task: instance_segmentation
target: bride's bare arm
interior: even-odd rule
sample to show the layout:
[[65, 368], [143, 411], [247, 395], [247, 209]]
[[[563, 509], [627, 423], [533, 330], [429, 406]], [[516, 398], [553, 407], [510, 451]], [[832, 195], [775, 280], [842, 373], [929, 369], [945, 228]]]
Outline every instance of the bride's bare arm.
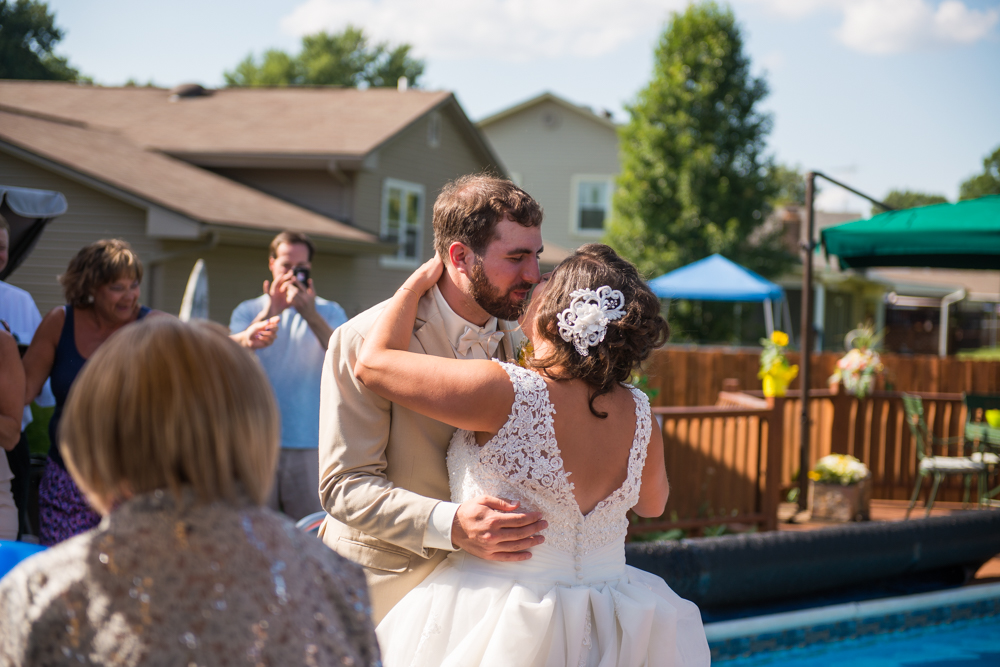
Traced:
[[391, 298], [365, 340], [354, 368], [355, 376], [367, 387], [384, 398], [442, 422], [461, 428], [474, 431], [497, 432], [507, 420], [514, 397], [513, 388], [505, 371], [493, 361], [449, 359], [408, 351], [420, 297], [435, 284], [442, 274], [443, 264], [436, 257], [419, 268]]
[[650, 441], [647, 450], [647, 456], [642, 473], [639, 500], [633, 509], [637, 515], [644, 517], [658, 517], [662, 515], [669, 495], [669, 485], [665, 469], [663, 438], [657, 422], [654, 418], [652, 425], [652, 429]]

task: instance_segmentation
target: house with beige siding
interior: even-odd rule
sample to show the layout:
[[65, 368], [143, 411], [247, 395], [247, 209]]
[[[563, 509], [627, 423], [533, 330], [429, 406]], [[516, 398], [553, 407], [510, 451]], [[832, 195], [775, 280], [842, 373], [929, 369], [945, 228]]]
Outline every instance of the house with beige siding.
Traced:
[[601, 239], [612, 216], [612, 199], [620, 166], [617, 127], [608, 114], [597, 113], [586, 107], [578, 106], [549, 92], [480, 120], [477, 125], [506, 167], [512, 179], [535, 197], [544, 207], [543, 237], [547, 243], [571, 249]]
[[50, 82], [0, 81], [0, 184], [59, 191], [68, 198], [68, 212], [49, 224], [34, 251], [8, 281], [31, 292], [43, 313], [64, 302], [56, 279], [81, 246], [107, 236], [126, 239], [136, 248], [146, 267], [142, 299], [149, 306], [177, 314], [191, 268], [201, 257], [209, 277], [210, 318], [225, 324], [237, 303], [260, 294], [267, 273], [267, 245], [277, 232], [286, 229], [308, 233], [317, 246], [312, 275], [318, 294], [341, 303], [351, 316], [388, 297], [413, 269], [432, 255], [431, 213], [433, 202], [444, 183], [460, 175], [485, 170], [505, 174], [502, 164], [449, 92], [379, 89], [362, 90], [321, 87], [206, 90], [194, 85], [171, 90], [136, 87], [114, 88]]

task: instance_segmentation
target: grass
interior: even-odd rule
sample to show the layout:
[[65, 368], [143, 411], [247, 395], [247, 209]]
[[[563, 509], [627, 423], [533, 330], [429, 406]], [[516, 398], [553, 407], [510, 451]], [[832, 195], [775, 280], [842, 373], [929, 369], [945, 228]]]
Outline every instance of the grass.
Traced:
[[46, 455], [50, 447], [50, 441], [48, 433], [49, 424], [55, 409], [54, 407], [43, 408], [32, 402], [31, 407], [33, 421], [28, 426], [25, 431], [31, 454]]
[[958, 352], [956, 356], [961, 360], [984, 361], [1000, 361], [1000, 347], [984, 347], [975, 350]]

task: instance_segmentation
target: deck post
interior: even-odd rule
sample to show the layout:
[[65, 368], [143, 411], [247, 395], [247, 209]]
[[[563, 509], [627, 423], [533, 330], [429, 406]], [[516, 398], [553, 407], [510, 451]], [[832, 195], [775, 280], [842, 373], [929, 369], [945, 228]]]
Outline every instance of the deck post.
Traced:
[[761, 509], [764, 516], [764, 531], [771, 531], [778, 530], [778, 510], [781, 498], [784, 438], [784, 423], [785, 397], [771, 397], [766, 399], [771, 413], [767, 416], [768, 428], [766, 468]]
[[799, 489], [798, 506], [800, 511], [807, 509], [808, 495], [808, 478], [807, 473], [811, 466], [810, 455], [810, 420], [809, 401], [812, 329], [813, 325], [812, 314], [813, 264], [814, 236], [814, 187], [816, 174], [810, 171], [805, 175], [806, 224], [802, 226], [800, 243], [802, 252], [803, 267], [800, 333], [800, 378], [801, 394], [799, 466]]

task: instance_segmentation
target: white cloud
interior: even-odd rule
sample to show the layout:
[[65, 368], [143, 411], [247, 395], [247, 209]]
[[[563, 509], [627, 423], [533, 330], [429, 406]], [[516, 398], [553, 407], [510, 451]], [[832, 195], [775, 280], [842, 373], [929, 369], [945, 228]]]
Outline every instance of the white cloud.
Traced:
[[844, 21], [836, 34], [845, 45], [862, 52], [880, 54], [897, 53], [951, 45], [973, 43], [989, 35], [1000, 18], [1000, 10], [979, 11], [970, 9], [958, 0], [945, 0], [936, 9], [924, 0], [871, 0], [849, 4], [844, 10]]
[[446, 59], [464, 59], [482, 57], [521, 62], [539, 58], [600, 56], [612, 52], [632, 40], [659, 30], [672, 10], [682, 10], [688, 0], [619, 0], [613, 5], [603, 0], [445, 0], [306, 0], [281, 21], [282, 30], [297, 37], [321, 30], [336, 31], [349, 24], [360, 26], [375, 40], [412, 44], [418, 56]]
[[947, 0], [937, 3], [927, 0], [753, 0], [768, 6], [775, 13], [792, 18], [798, 18], [820, 10], [832, 11], [840, 14], [842, 21], [835, 33], [839, 40], [850, 48], [864, 53], [887, 54], [907, 52], [974, 43], [989, 36], [1000, 21], [1000, 9], [977, 10], [968, 8], [962, 0]]

